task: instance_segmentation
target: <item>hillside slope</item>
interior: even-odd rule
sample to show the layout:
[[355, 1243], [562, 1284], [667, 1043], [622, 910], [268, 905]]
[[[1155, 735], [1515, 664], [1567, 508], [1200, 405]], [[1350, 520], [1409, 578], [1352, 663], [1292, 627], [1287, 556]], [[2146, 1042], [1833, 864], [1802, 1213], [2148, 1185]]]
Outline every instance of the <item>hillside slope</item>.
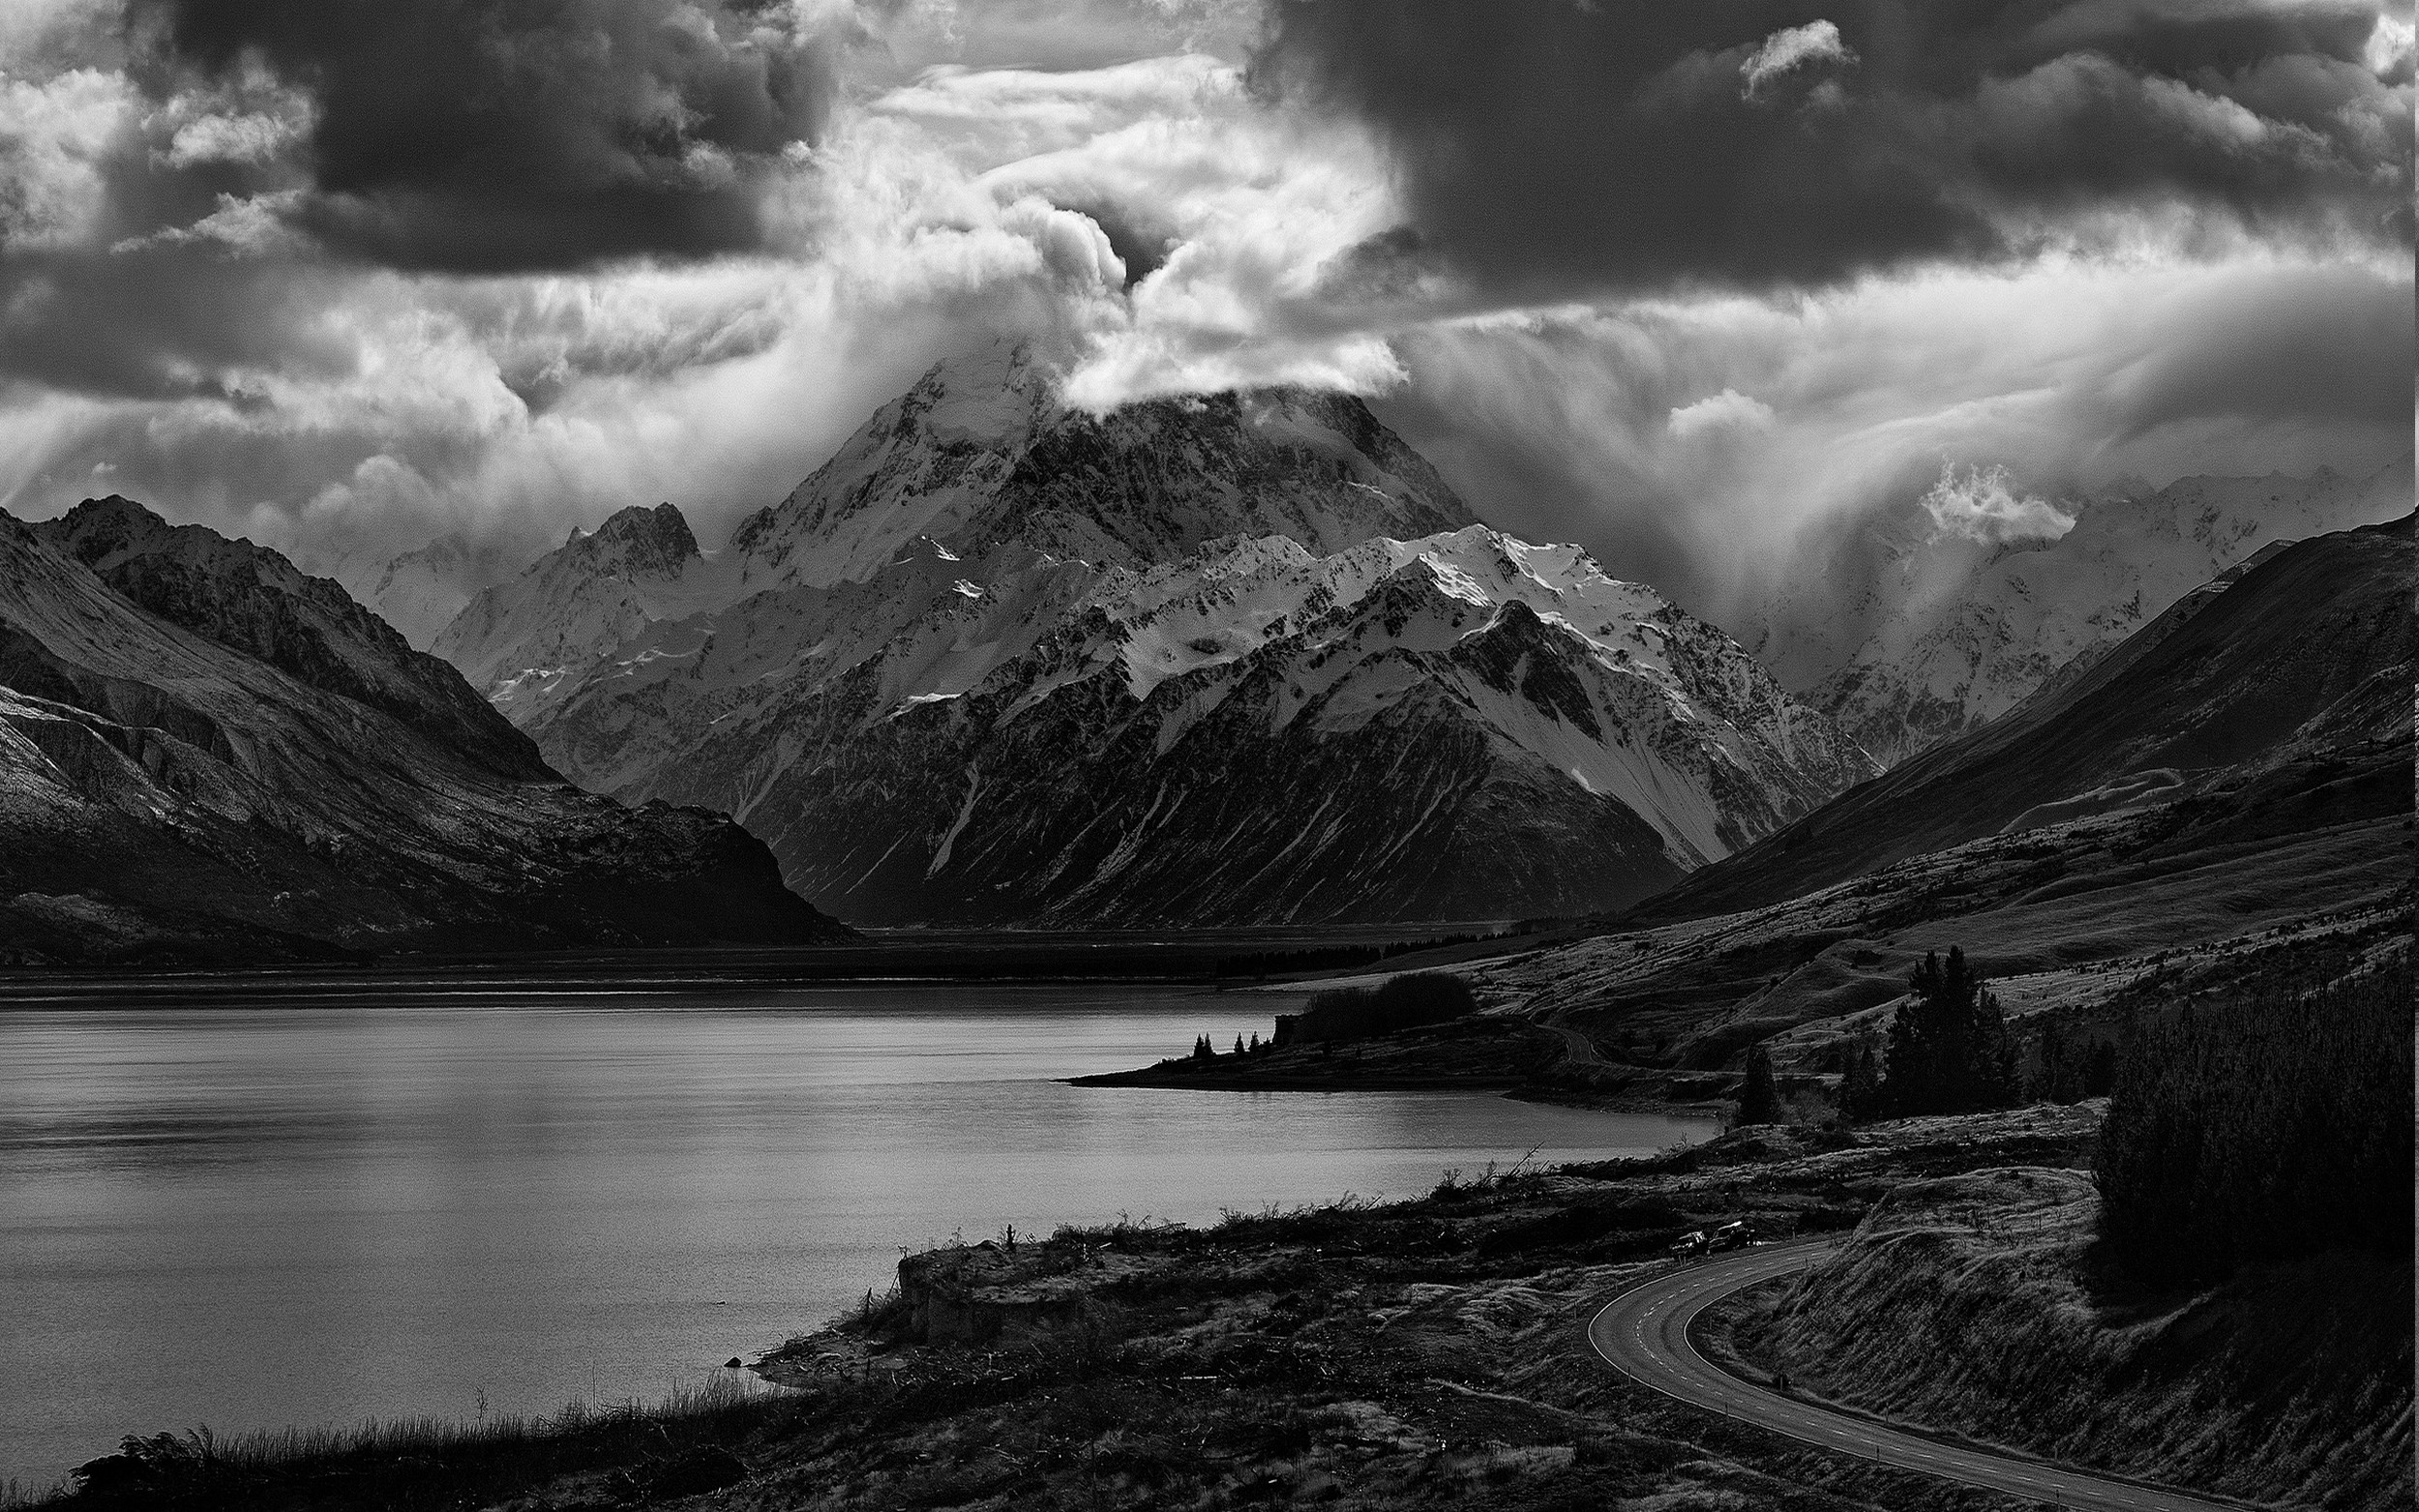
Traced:
[[1698, 916], [1764, 905], [1854, 877], [1900, 860], [2016, 827], [2184, 795], [2195, 782], [2221, 769], [2408, 732], [2412, 647], [2412, 519], [2300, 542], [2249, 571], [2178, 623], [2157, 623], [2059, 687], [1986, 726], [1901, 764], [1723, 862], [1687, 878], [1637, 911], [1643, 920]]
[[1741, 1326], [1743, 1352], [1789, 1372], [1795, 1389], [2066, 1460], [2255, 1500], [2370, 1512], [2411, 1506], [2412, 1268], [2408, 1259], [2334, 1254], [2255, 1271], [2222, 1286], [2183, 1293], [2135, 1293], [2104, 1276], [2091, 1249], [2097, 1200], [2082, 1171], [2015, 1168], [1909, 1183], [1876, 1205], [1843, 1250]]
[[445, 665], [416, 653], [330, 581], [304, 578], [278, 554], [194, 527], [176, 528], [115, 497], [33, 527], [0, 514], [0, 953], [13, 960], [230, 960], [306, 957], [349, 950], [815, 941], [844, 933], [781, 886], [771, 856], [721, 815], [656, 805], [636, 813], [569, 786]]
[[2309, 477], [2185, 477], [2157, 489], [2137, 486], [2076, 505], [2075, 526], [2054, 540], [1979, 541], [1942, 524], [1915, 504], [1862, 527], [1746, 619], [1742, 637], [1791, 688], [1827, 713], [1886, 767], [2004, 716], [2065, 668], [2089, 665], [2205, 581], [2280, 544], [2392, 519], [2410, 509], [2413, 473], [2407, 458], [2367, 477], [2351, 477], [2322, 469]]

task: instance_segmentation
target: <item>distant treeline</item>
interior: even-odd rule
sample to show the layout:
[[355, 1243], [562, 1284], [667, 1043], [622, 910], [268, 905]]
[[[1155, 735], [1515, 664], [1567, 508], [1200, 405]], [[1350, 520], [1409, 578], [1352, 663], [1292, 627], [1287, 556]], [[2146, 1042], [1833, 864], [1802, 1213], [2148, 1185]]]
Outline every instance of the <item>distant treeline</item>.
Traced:
[[1511, 931], [1483, 934], [1467, 934], [1376, 945], [1336, 946], [1253, 953], [1220, 958], [1213, 968], [1215, 977], [1264, 977], [1268, 975], [1350, 968], [1415, 952], [1510, 937]]
[[1342, 988], [1313, 994], [1301, 1015], [1279, 1021], [1285, 1029], [1279, 1042], [1357, 1040], [1447, 1022], [1473, 1011], [1478, 1005], [1468, 985], [1456, 976], [1435, 972], [1419, 972], [1393, 977], [1375, 989]]
[[2310, 995], [2280, 993], [2221, 1005], [2187, 1004], [2143, 1021], [2125, 1038], [2094, 1173], [2103, 1199], [2101, 1233], [2129, 1271], [2145, 1282], [2219, 1278], [2244, 1265], [2341, 1248], [2408, 1256], [2413, 1242], [2413, 980], [2407, 962]]

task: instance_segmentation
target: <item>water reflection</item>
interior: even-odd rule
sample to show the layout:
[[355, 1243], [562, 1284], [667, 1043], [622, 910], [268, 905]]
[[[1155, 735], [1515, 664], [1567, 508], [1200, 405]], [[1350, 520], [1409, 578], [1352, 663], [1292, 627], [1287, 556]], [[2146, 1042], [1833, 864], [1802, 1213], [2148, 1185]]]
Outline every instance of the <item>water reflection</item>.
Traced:
[[575, 1398], [656, 1395], [675, 1379], [809, 1326], [887, 1279], [902, 1245], [1130, 1216], [1198, 1221], [1229, 1208], [1424, 1191], [1447, 1166], [1605, 1157], [1705, 1136], [1704, 1125], [1433, 1092], [1254, 1095], [1067, 1087], [1049, 1079], [1113, 1069], [1268, 1026], [1268, 999], [1164, 990], [914, 986], [708, 994], [456, 993], [330, 1007], [0, 1011], [0, 1277], [11, 1372], [0, 1374], [0, 1476], [46, 1480], [131, 1432], [205, 1423], [222, 1430], [405, 1413], [548, 1410]]

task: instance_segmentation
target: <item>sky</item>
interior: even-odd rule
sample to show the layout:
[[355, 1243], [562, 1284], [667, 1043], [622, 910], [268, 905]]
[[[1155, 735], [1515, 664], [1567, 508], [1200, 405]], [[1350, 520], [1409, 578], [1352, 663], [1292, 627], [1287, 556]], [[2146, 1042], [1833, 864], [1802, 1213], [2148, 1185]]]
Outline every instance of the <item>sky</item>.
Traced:
[[1609, 567], [1715, 612], [1871, 511], [1924, 504], [1937, 527], [1999, 540], [2062, 531], [2080, 500], [2131, 479], [2384, 466], [2413, 439], [2412, 21], [2409, 6], [2308, 0], [12, 0], [0, 8], [0, 508], [36, 518], [108, 491], [287, 550], [319, 569], [388, 556], [446, 533], [522, 553], [630, 504], [678, 503], [708, 546], [791, 487], [935, 358], [995, 332], [1030, 338], [1063, 366], [1068, 401], [1099, 410], [1143, 398], [1280, 382], [1353, 390], [1431, 458], [1487, 520], [1535, 540], [1579, 540]]

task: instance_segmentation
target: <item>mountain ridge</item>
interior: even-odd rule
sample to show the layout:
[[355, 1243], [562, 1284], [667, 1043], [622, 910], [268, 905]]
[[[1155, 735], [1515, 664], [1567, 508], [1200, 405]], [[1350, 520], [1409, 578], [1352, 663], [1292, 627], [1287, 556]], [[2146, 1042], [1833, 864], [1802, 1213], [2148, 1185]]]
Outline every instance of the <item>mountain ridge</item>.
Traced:
[[1643, 920], [1693, 917], [1762, 906], [1868, 874], [1893, 862], [2000, 832], [2029, 815], [2042, 821], [2142, 802], [2187, 799], [2198, 775], [2357, 757], [2344, 771], [2368, 788], [2399, 770], [2401, 802], [2409, 799], [2413, 514], [2395, 520], [2296, 542], [2193, 604], [2171, 623], [2156, 622], [2044, 697], [1974, 731], [1921, 754], [1642, 904], [1631, 916]]
[[277, 553], [192, 526], [172, 527], [127, 500], [111, 499], [34, 526], [0, 514], [0, 951], [18, 961], [238, 961], [395, 950], [732, 941], [805, 943], [845, 934], [781, 886], [771, 855], [725, 816], [659, 805], [636, 812], [569, 786], [448, 666], [418, 653], [327, 580], [307, 578]]
[[2407, 509], [2413, 487], [2408, 456], [2362, 478], [2320, 468], [2308, 477], [2184, 477], [2157, 489], [2137, 485], [2075, 507], [2076, 524], [2056, 540], [1976, 541], [1931, 522], [1915, 507], [1869, 521], [1839, 544], [1807, 580], [1823, 586], [1812, 606], [1796, 602], [1807, 590], [1778, 593], [1748, 616], [1740, 638], [1809, 702], [1831, 714], [1883, 764], [1890, 765], [2007, 713], [2053, 677], [2111, 648], [2185, 595], [2275, 542], [2383, 521]]

